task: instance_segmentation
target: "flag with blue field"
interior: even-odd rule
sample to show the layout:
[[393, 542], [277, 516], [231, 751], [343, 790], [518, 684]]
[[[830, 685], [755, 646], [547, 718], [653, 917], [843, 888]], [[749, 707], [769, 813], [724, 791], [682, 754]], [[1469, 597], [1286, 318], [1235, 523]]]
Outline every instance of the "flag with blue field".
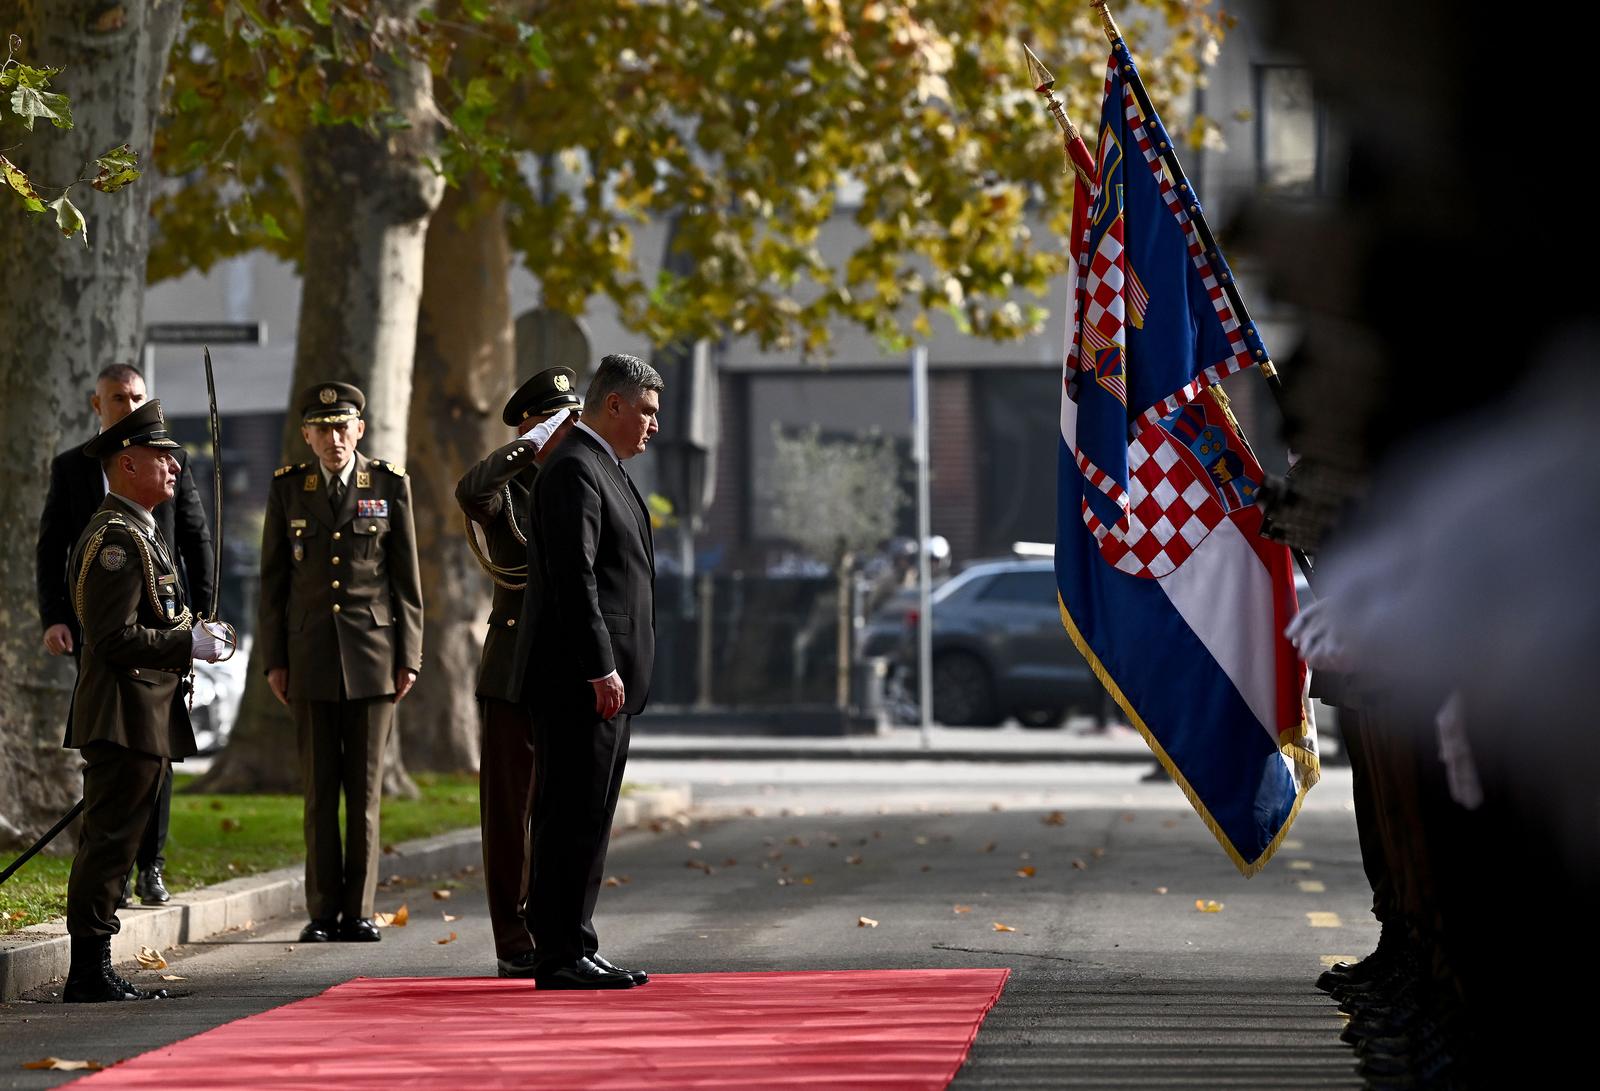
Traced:
[[1252, 875], [1270, 859], [1319, 773], [1315, 731], [1305, 700], [1306, 670], [1282, 633], [1298, 609], [1289, 550], [1262, 538], [1258, 495], [1264, 475], [1216, 384], [1268, 357], [1255, 328], [1239, 321], [1227, 296], [1231, 275], [1221, 251], [1206, 249], [1194, 225], [1199, 200], [1186, 180], [1172, 178], [1162, 160], [1169, 138], [1159, 118], [1142, 111], [1132, 85], [1138, 74], [1125, 50], [1111, 55], [1092, 171], [1080, 180], [1072, 239], [1074, 286], [1063, 377], [1056, 571], [1063, 621], [1071, 638], [1241, 871]]

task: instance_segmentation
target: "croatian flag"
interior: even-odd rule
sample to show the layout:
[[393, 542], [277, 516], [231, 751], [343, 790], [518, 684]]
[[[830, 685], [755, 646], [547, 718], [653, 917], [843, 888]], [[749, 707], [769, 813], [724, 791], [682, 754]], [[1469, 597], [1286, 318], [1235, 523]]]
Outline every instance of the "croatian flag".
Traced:
[[1130, 82], [1138, 77], [1120, 41], [1110, 63], [1095, 157], [1079, 141], [1074, 156], [1081, 170], [1073, 226], [1074, 292], [1063, 378], [1056, 571], [1063, 622], [1075, 644], [1241, 871], [1250, 875], [1263, 867], [1286, 835], [1305, 793], [1319, 778], [1315, 730], [1304, 699], [1306, 671], [1282, 633], [1298, 609], [1289, 550], [1261, 538], [1258, 493], [1263, 475], [1215, 383], [1268, 357], [1256, 331], [1236, 319], [1224, 288], [1232, 276], [1221, 253], [1205, 249], [1190, 217], [1200, 206], [1187, 181], [1170, 179], [1160, 157], [1170, 138], [1158, 117], [1143, 114]]

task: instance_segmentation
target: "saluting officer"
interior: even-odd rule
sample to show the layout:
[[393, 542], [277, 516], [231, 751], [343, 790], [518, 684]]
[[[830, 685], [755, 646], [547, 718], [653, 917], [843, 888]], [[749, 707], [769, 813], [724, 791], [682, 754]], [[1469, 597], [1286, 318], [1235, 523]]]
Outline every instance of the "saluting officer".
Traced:
[[182, 470], [173, 454], [180, 446], [167, 432], [159, 401], [149, 401], [111, 425], [85, 446], [83, 454], [101, 460], [109, 491], [75, 545], [68, 567], [73, 607], [83, 639], [66, 746], [80, 750], [85, 763], [83, 828], [69, 881], [67, 923], [71, 941], [71, 964], [63, 995], [66, 1002], [128, 1001], [165, 997], [165, 990], [144, 991], [116, 975], [111, 965], [110, 940], [120, 929], [116, 908], [171, 761], [197, 753], [181, 682], [196, 658], [214, 661], [232, 646], [221, 634], [195, 625], [171, 549], [159, 531], [151, 511], [173, 497]]
[[[365, 431], [363, 393], [351, 384], [330, 382], [313, 384], [299, 398], [303, 437], [317, 461], [279, 468], [272, 482], [263, 533], [259, 637], [265, 649], [269, 684], [278, 699], [293, 708], [304, 797], [308, 923], [300, 935], [301, 942], [378, 941], [381, 937], [372, 919], [380, 848], [381, 773], [396, 704], [411, 690], [422, 663], [423, 606], [409, 483], [401, 466], [364, 457], [356, 448]], [[341, 847], [339, 812], [341, 790], [346, 804], [345, 837]]]
[[[500, 977], [529, 977], [534, 970], [534, 944], [522, 907], [527, 888], [529, 828], [533, 785], [533, 730], [530, 714], [521, 701], [527, 648], [519, 643], [519, 620], [525, 633], [524, 594], [527, 583], [527, 547], [530, 498], [538, 464], [548, 457], [572, 429], [583, 402], [575, 390], [575, 371], [557, 366], [534, 375], [511, 396], [503, 411], [503, 421], [517, 430], [518, 439], [494, 451], [467, 471], [456, 487], [457, 501], [469, 519], [466, 528], [472, 551], [496, 587], [476, 685], [481, 717], [480, 808], [485, 881]], [[479, 546], [473, 524], [482, 526], [488, 550]]]

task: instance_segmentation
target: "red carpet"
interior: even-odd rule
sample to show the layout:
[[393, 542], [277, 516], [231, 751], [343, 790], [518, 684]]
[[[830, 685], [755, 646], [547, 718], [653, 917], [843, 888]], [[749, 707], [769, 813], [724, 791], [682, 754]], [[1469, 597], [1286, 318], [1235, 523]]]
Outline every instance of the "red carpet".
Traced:
[[[498, 979], [356, 979], [317, 996], [231, 1023], [92, 1075], [76, 1085], [95, 1088], [415, 1088], [472, 1091], [479, 1088], [763, 1088], [818, 1085], [834, 1088], [941, 1089], [953, 1078], [1010, 972], [1003, 969], [661, 975], [642, 987], [622, 992], [538, 993], [530, 982]], [[182, 1003], [204, 1004], [203, 996]]]

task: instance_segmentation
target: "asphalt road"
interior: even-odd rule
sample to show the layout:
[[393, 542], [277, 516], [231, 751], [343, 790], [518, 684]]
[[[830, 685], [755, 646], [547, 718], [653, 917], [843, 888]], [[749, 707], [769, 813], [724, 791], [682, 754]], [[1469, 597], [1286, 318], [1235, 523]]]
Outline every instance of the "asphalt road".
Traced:
[[[605, 952], [618, 962], [661, 973], [724, 970], [1008, 966], [1014, 973], [954, 1086], [960, 1088], [1357, 1087], [1351, 1053], [1337, 1041], [1340, 1019], [1312, 984], [1324, 957], [1362, 954], [1375, 943], [1348, 804], [1348, 780], [1334, 775], [1317, 788], [1278, 860], [1254, 880], [1241, 878], [1170, 784], [1141, 784], [1137, 766], [1112, 771], [1010, 766], [974, 783], [958, 768], [880, 768], [707, 765], [682, 769], [640, 763], [635, 778], [686, 774], [717, 817], [620, 839], [613, 847], [610, 871], [619, 884], [604, 891], [598, 921]], [[50, 1055], [110, 1062], [308, 995], [355, 976], [491, 974], [493, 963], [481, 890], [469, 875], [452, 877], [449, 900], [434, 899], [444, 880], [392, 886], [380, 895], [380, 910], [409, 906], [411, 922], [378, 945], [295, 946], [300, 920], [283, 920], [167, 954], [187, 996], [161, 1003], [96, 1007], [61, 1006], [48, 991], [0, 1008], [0, 1087], [55, 1087], [70, 1075], [23, 1071], [22, 1062]], [[1197, 912], [1196, 899], [1221, 902], [1221, 912]], [[471, 1087], [470, 1060], [464, 1059], [461, 1086]]]

